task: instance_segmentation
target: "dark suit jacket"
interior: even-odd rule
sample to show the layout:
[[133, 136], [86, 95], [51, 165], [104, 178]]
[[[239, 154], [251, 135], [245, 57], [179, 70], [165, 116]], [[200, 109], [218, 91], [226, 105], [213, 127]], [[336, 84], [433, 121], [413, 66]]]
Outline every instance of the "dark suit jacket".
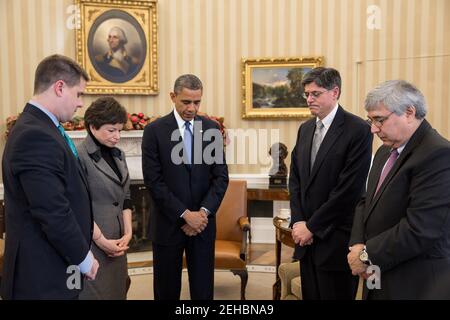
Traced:
[[[381, 146], [376, 153], [369, 177], [366, 197], [359, 203], [356, 211], [350, 244], [365, 243], [370, 260], [381, 268], [381, 290], [372, 290], [369, 298], [382, 299], [450, 299], [450, 143], [440, 135], [424, 120], [408, 142], [375, 196], [375, 191], [381, 171], [390, 154], [390, 147]], [[367, 297], [367, 289], [363, 296]]]
[[89, 250], [92, 231], [92, 216], [88, 189], [77, 160], [73, 155], [67, 143], [49, 117], [36, 107], [27, 104], [7, 140], [2, 162], [5, 193], [6, 231], [5, 257], [1, 291], [3, 299], [64, 299], [75, 298], [80, 290], [69, 290], [66, 283], [69, 276], [66, 272], [69, 265], [78, 265], [84, 260]]
[[367, 123], [361, 119], [347, 112], [340, 105], [334, 119], [324, 138], [317, 154], [314, 166], [310, 174], [310, 159], [312, 141], [314, 136], [316, 119], [310, 119], [299, 127], [296, 145], [292, 153], [291, 167], [289, 180], [290, 200], [292, 215], [291, 225], [299, 221], [307, 221], [307, 227], [314, 235], [313, 245], [301, 247], [297, 245], [295, 251], [295, 257], [300, 260], [307, 250], [313, 250], [316, 265], [329, 270], [345, 270], [349, 269], [346, 257], [354, 209], [365, 188], [365, 182], [370, 165], [373, 136]]
[[[228, 185], [228, 171], [224, 156], [223, 164], [207, 164], [204, 160], [199, 164], [193, 164], [190, 169], [186, 164], [174, 164], [171, 158], [173, 148], [182, 142], [181, 135], [178, 141], [171, 141], [172, 132], [179, 130], [173, 111], [171, 113], [151, 123], [145, 127], [142, 145], [142, 154], [144, 182], [150, 193], [152, 203], [150, 211], [149, 232], [150, 239], [159, 244], [168, 245], [181, 244], [185, 239], [185, 235], [181, 228], [185, 223], [180, 216], [186, 209], [197, 211], [203, 206], [211, 212], [207, 228], [199, 236], [206, 237], [211, 240], [215, 240], [215, 214], [220, 205]], [[196, 123], [194, 127], [194, 142], [200, 133], [200, 123], [204, 133], [209, 129], [218, 129], [217, 125], [212, 121], [198, 115], [195, 119]], [[212, 142], [202, 141], [202, 152]], [[219, 141], [223, 145], [222, 136]]]

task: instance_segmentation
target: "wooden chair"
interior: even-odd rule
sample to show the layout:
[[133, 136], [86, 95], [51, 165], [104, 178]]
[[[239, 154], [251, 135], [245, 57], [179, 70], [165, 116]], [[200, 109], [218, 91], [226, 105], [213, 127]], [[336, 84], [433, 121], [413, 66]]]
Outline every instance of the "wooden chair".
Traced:
[[4, 249], [4, 240], [0, 238], [0, 284], [1, 282], [2, 275], [3, 269], [3, 265]]
[[248, 279], [247, 264], [247, 245], [248, 233], [250, 230], [250, 224], [247, 215], [247, 186], [246, 181], [230, 180], [229, 184], [223, 200], [216, 215], [216, 221], [217, 229], [215, 245], [215, 269], [221, 269], [230, 270], [234, 275], [238, 275], [241, 279], [241, 300], [245, 300], [245, 291]]
[[[215, 269], [230, 270], [234, 275], [238, 275], [241, 279], [241, 300], [245, 300], [245, 291], [248, 280], [248, 274], [246, 266], [247, 258], [247, 245], [248, 233], [250, 230], [250, 224], [247, 215], [247, 188], [246, 181], [230, 180], [228, 187], [221, 204], [216, 214], [216, 225], [217, 227], [215, 245]], [[186, 257], [183, 255], [183, 268], [186, 268]]]

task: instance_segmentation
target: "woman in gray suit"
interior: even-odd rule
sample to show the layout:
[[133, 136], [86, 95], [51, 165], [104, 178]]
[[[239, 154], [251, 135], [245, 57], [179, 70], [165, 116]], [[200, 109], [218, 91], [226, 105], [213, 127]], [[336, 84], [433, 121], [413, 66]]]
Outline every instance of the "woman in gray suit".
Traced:
[[78, 148], [79, 157], [88, 180], [91, 196], [94, 219], [94, 226], [92, 252], [101, 265], [95, 281], [86, 282], [79, 299], [126, 299], [127, 265], [126, 251], [132, 236], [132, 210], [129, 187], [130, 179], [123, 151], [114, 146], [120, 141], [120, 132], [127, 120], [127, 111], [114, 98], [110, 97], [96, 99], [85, 112], [85, 124], [88, 134]]

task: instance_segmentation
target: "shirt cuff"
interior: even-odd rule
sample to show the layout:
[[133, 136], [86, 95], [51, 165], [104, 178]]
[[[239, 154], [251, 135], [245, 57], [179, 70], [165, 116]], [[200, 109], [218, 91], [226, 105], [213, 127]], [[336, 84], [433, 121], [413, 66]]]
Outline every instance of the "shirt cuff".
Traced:
[[86, 257], [81, 264], [78, 265], [82, 274], [88, 273], [91, 269], [93, 264], [93, 256], [91, 251], [89, 251]]
[[124, 202], [123, 206], [123, 210], [127, 209], [131, 209], [131, 210], [133, 209], [132, 204], [132, 203], [131, 199], [125, 199]]
[[187, 208], [180, 216], [180, 218], [183, 218], [184, 214], [189, 210]]
[[211, 213], [207, 208], [203, 207], [201, 207], [201, 211], [203, 209], [207, 214], [208, 217]]

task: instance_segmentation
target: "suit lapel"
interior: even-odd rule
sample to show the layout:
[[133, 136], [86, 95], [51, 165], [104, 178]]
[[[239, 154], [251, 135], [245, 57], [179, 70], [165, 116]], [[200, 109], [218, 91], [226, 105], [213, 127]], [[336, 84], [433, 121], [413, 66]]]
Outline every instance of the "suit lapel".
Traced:
[[371, 203], [374, 198], [374, 196], [378, 182], [380, 176], [383, 168], [390, 155], [390, 151], [387, 147], [382, 150], [380, 150], [380, 154], [379, 159], [375, 163], [375, 159], [374, 162], [371, 172], [369, 176], [369, 179], [367, 191], [368, 198], [368, 200], [369, 198]]
[[[193, 165], [189, 166], [186, 165], [186, 167], [190, 172], [192, 176], [198, 168], [198, 160], [202, 163], [202, 158], [198, 159], [197, 158], [197, 162], [195, 158], [196, 153], [197, 153], [202, 157], [206, 142], [201, 139], [203, 132], [203, 123], [201, 117], [197, 116], [196, 115], [194, 119], [193, 136], [192, 157], [192, 164]], [[201, 146], [202, 150], [197, 150], [195, 141], [200, 138], [202, 143], [198, 145]]]
[[374, 179], [371, 183], [370, 187], [371, 193], [367, 195], [373, 198], [371, 202], [370, 201], [370, 206], [364, 221], [368, 219], [370, 215], [383, 193], [386, 188], [397, 173], [410, 157], [413, 151], [421, 142], [426, 133], [431, 127], [428, 122], [424, 120], [408, 142], [398, 158], [395, 163], [391, 170], [385, 179], [380, 187], [379, 191], [374, 195], [382, 169], [384, 166], [390, 153], [390, 149], [386, 148], [387, 150], [385, 155], [383, 155], [382, 160], [379, 164], [376, 169], [376, 175], [374, 175]]
[[305, 178], [301, 179], [302, 187], [305, 186], [306, 188], [306, 181], [309, 181], [310, 171], [310, 164], [311, 152], [312, 142], [315, 130], [315, 121], [314, 119], [304, 124], [303, 132], [299, 139], [300, 145], [304, 145], [305, 147], [303, 150], [302, 148], [299, 156], [299, 160], [300, 166], [299, 164], [300, 172], [300, 176]]
[[99, 162], [94, 161], [94, 164], [98, 170], [104, 174], [104, 175], [117, 184], [121, 185], [122, 183], [119, 179], [117, 175], [107, 162], [102, 158], [98, 161]]
[[[88, 134], [85, 141], [86, 150], [92, 160], [95, 167], [108, 178], [118, 185], [122, 186], [122, 181], [119, 180], [118, 176], [107, 162], [103, 158], [101, 155], [100, 147], [93, 141], [92, 137]], [[113, 157], [122, 175], [122, 180], [126, 174], [124, 169], [122, 168], [124, 165], [120, 160]]]
[[[174, 113], [177, 111], [173, 111], [165, 117], [164, 121], [166, 132], [166, 134], [169, 138], [169, 150], [174, 150], [174, 149], [179, 143], [183, 144], [183, 148], [184, 146], [183, 141]], [[178, 140], [172, 141], [171, 136], [172, 138], [172, 134], [176, 131], [179, 133], [175, 136], [178, 136]], [[189, 165], [185, 164], [183, 164], [186, 170], [190, 172], [190, 170]]]
[[123, 186], [128, 179], [129, 174], [127, 169], [124, 157], [121, 158], [121, 159], [117, 157], [113, 157], [114, 160], [119, 170], [122, 177], [121, 185]]
[[[310, 185], [325, 159], [327, 154], [334, 145], [338, 137], [342, 134], [343, 130], [344, 118], [344, 114], [343, 109], [339, 106], [336, 114], [334, 119], [323, 140], [319, 148], [309, 179], [308, 186]], [[309, 148], [309, 155], [311, 152], [311, 148]], [[308, 161], [310, 162], [310, 156]], [[312, 145], [312, 138], [311, 143]]]

